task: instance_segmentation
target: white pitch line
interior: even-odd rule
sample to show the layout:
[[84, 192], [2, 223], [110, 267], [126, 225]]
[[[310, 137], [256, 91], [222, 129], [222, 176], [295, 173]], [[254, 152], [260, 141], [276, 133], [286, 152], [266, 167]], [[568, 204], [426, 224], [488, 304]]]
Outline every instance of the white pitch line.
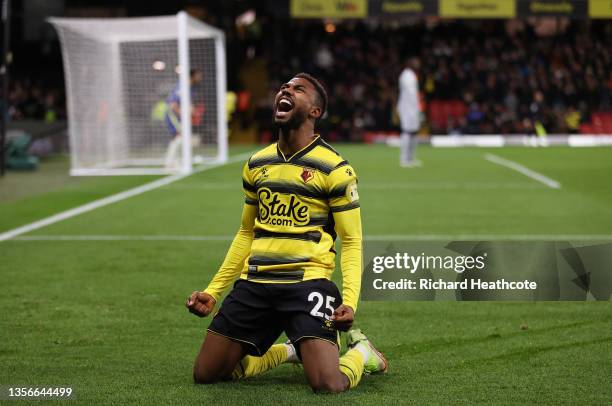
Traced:
[[[612, 235], [559, 234], [520, 235], [504, 234], [432, 234], [415, 235], [368, 235], [364, 237], [364, 241], [474, 241], [549, 241], [572, 240], [591, 241], [612, 240]], [[106, 235], [33, 235], [15, 237], [13, 241], [231, 241], [234, 236], [227, 235]]]
[[233, 236], [209, 236], [187, 235], [34, 235], [30, 236], [20, 236], [13, 238], [13, 240], [20, 241], [229, 241], [233, 239]]
[[[111, 204], [159, 188], [190, 176], [186, 174], [178, 174], [165, 177], [143, 185], [100, 199], [91, 202], [75, 208], [67, 210], [35, 222], [16, 228], [0, 234], [0, 242], [5, 241], [30, 232], [47, 226]], [[197, 169], [192, 174], [201, 172], [243, 160], [250, 156], [252, 152], [231, 156], [226, 163], [215, 164]]]
[[[519, 190], [540, 189], [544, 186], [527, 181], [517, 182], [391, 182], [367, 183], [360, 180], [360, 190], [387, 190], [391, 189], [414, 190], [498, 190], [508, 190]], [[238, 190], [234, 182], [230, 183], [210, 182], [212, 183], [192, 184], [173, 184], [167, 189], [178, 190]]]
[[485, 154], [485, 159], [491, 162], [514, 170], [530, 178], [542, 183], [551, 188], [556, 189], [560, 189], [562, 184], [542, 174], [528, 168], [520, 164], [515, 162], [498, 156], [490, 153]]

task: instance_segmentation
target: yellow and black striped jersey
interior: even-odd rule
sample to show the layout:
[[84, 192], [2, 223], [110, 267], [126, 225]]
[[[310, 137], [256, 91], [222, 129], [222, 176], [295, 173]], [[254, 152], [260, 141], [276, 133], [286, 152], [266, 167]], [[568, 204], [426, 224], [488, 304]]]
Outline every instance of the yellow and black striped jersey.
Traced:
[[353, 168], [326, 142], [317, 136], [310, 144], [290, 157], [285, 157], [276, 144], [271, 145], [254, 154], [244, 166], [242, 179], [245, 196], [241, 226], [219, 270], [205, 291], [218, 300], [223, 291], [238, 277], [259, 283], [292, 283], [321, 278], [330, 279], [335, 266], [335, 255], [334, 243], [338, 234], [342, 241], [341, 263], [343, 282], [342, 286], [344, 303], [356, 310], [361, 284], [362, 260], [362, 236], [359, 199], [357, 188], [357, 176]]
[[334, 243], [336, 236], [333, 213], [360, 208], [357, 190], [357, 179], [354, 169], [328, 144], [317, 136], [313, 142], [289, 158], [285, 157], [276, 144], [270, 145], [252, 156], [243, 168], [243, 184], [246, 204], [257, 206], [258, 214], [255, 220], [251, 251], [242, 273], [241, 278], [257, 281], [286, 282], [325, 278], [329, 279], [334, 268], [335, 258]]

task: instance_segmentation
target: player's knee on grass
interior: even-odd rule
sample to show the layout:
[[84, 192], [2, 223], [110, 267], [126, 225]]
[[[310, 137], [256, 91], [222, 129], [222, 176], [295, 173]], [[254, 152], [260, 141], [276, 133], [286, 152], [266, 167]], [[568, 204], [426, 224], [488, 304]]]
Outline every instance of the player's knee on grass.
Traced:
[[204, 384], [209, 384], [224, 380], [230, 380], [235, 367], [244, 356], [246, 351], [240, 343], [231, 340], [226, 337], [216, 334], [207, 334], [198, 354], [195, 360], [193, 371], [193, 378], [195, 383]]
[[348, 389], [349, 385], [348, 378], [340, 372], [339, 368], [338, 353], [338, 347], [328, 341], [319, 339], [307, 339], [299, 341], [299, 347], [301, 352], [303, 367], [308, 383], [314, 392], [328, 392], [335, 393], [342, 392]]
[[210, 384], [218, 381], [218, 377], [214, 374], [211, 373], [204, 368], [196, 364], [193, 370], [193, 378], [195, 383], [200, 384]]
[[204, 384], [213, 383], [214, 381], [212, 376], [206, 373], [206, 371], [196, 365], [193, 369], [193, 377], [194, 383], [200, 384]]
[[230, 360], [224, 359], [213, 360], [211, 363], [210, 360], [203, 359], [199, 356], [194, 363], [193, 374], [194, 382], [200, 384], [209, 384], [225, 380], [231, 380], [234, 368], [231, 364]]
[[348, 380], [341, 375], [343, 374], [339, 373], [332, 375], [319, 375], [315, 377], [308, 377], [309, 384], [311, 388], [314, 392], [333, 393], [337, 393], [342, 392], [348, 389]]
[[197, 362], [193, 370], [193, 378], [195, 383], [200, 384], [210, 384], [226, 380], [232, 380], [232, 371], [227, 372], [226, 368], [220, 371], [207, 368], [200, 365], [199, 366]]

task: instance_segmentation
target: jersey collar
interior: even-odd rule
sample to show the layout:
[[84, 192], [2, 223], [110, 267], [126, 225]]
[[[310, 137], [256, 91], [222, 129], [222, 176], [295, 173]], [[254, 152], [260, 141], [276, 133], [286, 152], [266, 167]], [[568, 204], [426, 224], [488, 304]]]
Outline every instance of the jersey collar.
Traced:
[[320, 144], [321, 140], [319, 134], [315, 134], [315, 138], [306, 146], [292, 155], [290, 157], [286, 158], [280, 149], [278, 145], [278, 140], [276, 144], [278, 157], [284, 162], [289, 162], [292, 160], [298, 159], [308, 153], [318, 145]]

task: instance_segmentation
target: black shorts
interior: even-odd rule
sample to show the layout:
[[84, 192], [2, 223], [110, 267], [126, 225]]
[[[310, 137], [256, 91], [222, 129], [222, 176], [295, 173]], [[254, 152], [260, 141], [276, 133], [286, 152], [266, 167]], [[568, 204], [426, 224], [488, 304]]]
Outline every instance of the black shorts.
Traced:
[[[338, 333], [330, 319], [332, 313], [343, 301], [335, 284], [327, 279], [319, 279], [287, 284], [269, 283], [260, 283], [240, 279], [236, 282], [209, 326], [208, 330], [245, 344], [248, 355], [262, 356], [284, 331], [293, 344], [304, 338], [317, 338], [326, 340], [338, 345]], [[299, 349], [296, 344], [296, 348], [299, 356]]]

